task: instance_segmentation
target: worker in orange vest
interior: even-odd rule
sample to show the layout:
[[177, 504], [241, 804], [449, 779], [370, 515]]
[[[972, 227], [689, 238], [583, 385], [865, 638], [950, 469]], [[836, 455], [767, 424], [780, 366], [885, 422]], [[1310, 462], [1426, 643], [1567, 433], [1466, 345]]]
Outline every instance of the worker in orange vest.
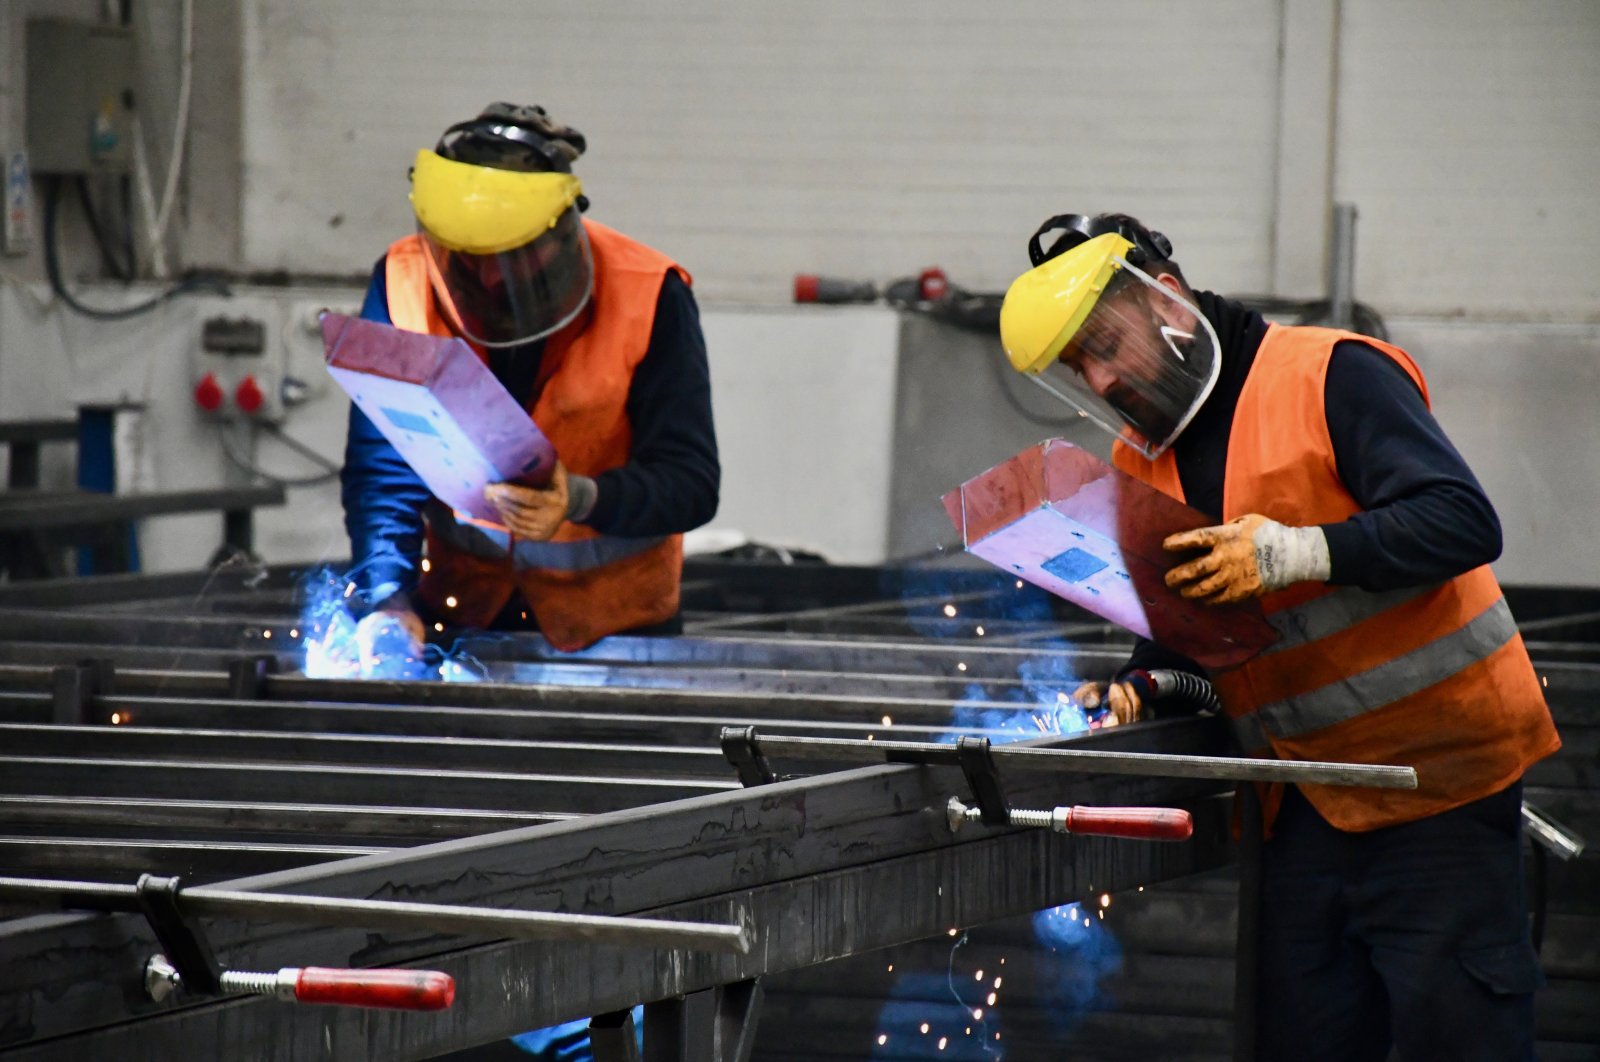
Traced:
[[581, 215], [589, 205], [571, 165], [586, 150], [584, 136], [537, 108], [498, 103], [446, 130], [434, 149], [418, 151], [411, 173], [411, 197], [419, 230], [394, 242], [375, 268], [361, 316], [409, 330], [466, 339], [554, 445], [559, 462], [547, 487], [494, 484], [485, 493], [501, 517], [501, 528], [460, 521], [428, 489], [358, 407], [351, 409], [342, 496], [357, 582], [373, 607], [394, 614], [419, 641], [426, 621], [456, 626], [539, 630], [559, 649], [577, 650], [612, 632], [673, 633], [682, 630], [678, 607], [683, 533], [709, 521], [717, 508], [720, 472], [712, 415], [707, 358], [689, 274], [665, 255]]
[[[1419, 779], [1416, 791], [1305, 786], [1276, 787], [1267, 798], [1258, 1039], [1264, 1060], [1383, 1062], [1393, 1046], [1405, 1061], [1533, 1058], [1533, 992], [1543, 981], [1529, 937], [1522, 877], [1521, 776], [1561, 745], [1523, 643], [1488, 564], [1501, 552], [1500, 524], [1484, 493], [1431, 414], [1426, 381], [1408, 354], [1387, 342], [1332, 328], [1277, 325], [1233, 301], [1190, 287], [1166, 238], [1125, 214], [1051, 217], [1029, 241], [1033, 268], [1010, 285], [1001, 313], [1002, 342], [1013, 367], [1113, 433], [1115, 466], [1211, 516], [1217, 524], [1167, 539], [1175, 560], [1166, 584], [1212, 606], [1257, 598], [1281, 640], [1249, 662], [1211, 677], [1241, 747], [1255, 756], [1413, 766]], [[1132, 684], [1116, 680], [1080, 687], [1079, 702], [1128, 723], [1145, 710]], [[1193, 662], [1145, 641], [1126, 668], [1173, 667], [1204, 674]]]

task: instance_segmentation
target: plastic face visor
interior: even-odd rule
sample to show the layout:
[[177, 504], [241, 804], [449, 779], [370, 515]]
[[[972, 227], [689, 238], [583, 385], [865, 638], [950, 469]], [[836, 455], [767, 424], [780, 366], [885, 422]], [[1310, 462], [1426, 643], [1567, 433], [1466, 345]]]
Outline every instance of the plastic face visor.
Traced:
[[1151, 460], [1167, 450], [1208, 398], [1220, 371], [1219, 342], [1209, 320], [1186, 298], [1115, 254], [1108, 263], [1114, 268], [1093, 303], [1054, 358], [1027, 374], [1028, 378]]
[[571, 206], [552, 225], [529, 242], [501, 252], [476, 254], [449, 248], [421, 227], [430, 276], [436, 297], [455, 329], [466, 339], [489, 348], [514, 346], [545, 338], [567, 325], [582, 311], [592, 295], [594, 276], [592, 251], [577, 206]]

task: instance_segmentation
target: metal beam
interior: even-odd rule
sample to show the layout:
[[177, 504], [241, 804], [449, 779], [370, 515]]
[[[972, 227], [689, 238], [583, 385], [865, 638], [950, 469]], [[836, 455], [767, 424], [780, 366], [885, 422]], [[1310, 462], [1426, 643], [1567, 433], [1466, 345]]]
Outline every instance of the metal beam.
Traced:
[[[897, 924], [907, 935], [884, 933], [882, 943], [929, 935], [929, 911], [949, 912], [975, 900], [969, 890], [1009, 897], [986, 917], [1029, 910], [1071, 897], [1082, 885], [1057, 876], [1080, 853], [1096, 868], [1094, 883], [1145, 882], [1193, 869], [1195, 854], [1215, 851], [1204, 841], [1183, 845], [1087, 842], [1056, 834], [976, 831], [954, 839], [944, 824], [945, 801], [966, 786], [957, 768], [882, 766], [694, 798], [234, 882], [230, 888], [616, 914], [643, 914], [669, 906], [763, 890], [769, 899], [751, 910], [758, 930], [757, 953], [787, 956], [796, 966], [877, 945], [878, 929]], [[0, 990], [0, 1043], [51, 1036], [157, 1012], [126, 993], [155, 944], [144, 924], [127, 916], [51, 916], [0, 925], [0, 966], [9, 972]], [[561, 960], [558, 981], [573, 981], [574, 996], [556, 992], [482, 1031], [482, 1039], [554, 1020], [619, 1009], [635, 1002], [756, 975], [761, 969], [715, 967], [702, 982], [674, 959], [619, 971], [614, 959], [590, 953], [570, 959], [594, 964], [595, 982]], [[300, 964], [354, 965], [438, 954], [442, 941], [327, 928], [263, 936], [224, 921], [213, 928], [213, 945], [230, 968], [267, 969]], [[1179, 802], [1216, 791], [1214, 784], [1130, 778], [1020, 775], [1006, 784], [1018, 804]], [[1131, 726], [1080, 740], [1095, 747], [1203, 754], [1219, 751], [1222, 735], [1213, 727], [1177, 720]], [[777, 897], [826, 894], [828, 879], [857, 872], [850, 896], [894, 882], [877, 906], [829, 914], [846, 919], [832, 945], [823, 946], [806, 914]], [[924, 860], [914, 879], [899, 879], [894, 868]], [[909, 901], [935, 881], [944, 883], [935, 896]], [[505, 1006], [505, 983], [496, 981], [493, 1008]], [[1005, 837], [1016, 837], [1016, 848], [987, 848]], [[611, 993], [605, 982], [614, 974], [626, 988]], [[704, 920], [726, 921], [721, 906]]]
[[[999, 833], [979, 840], [743, 888], [650, 910], [652, 916], [721, 921], [737, 908], [750, 912], [757, 943], [747, 956], [628, 951], [584, 944], [502, 943], [442, 952], [439, 940], [412, 943], [410, 951], [430, 948], [427, 965], [456, 977], [457, 997], [451, 1013], [431, 1016], [341, 1008], [303, 1009], [241, 999], [182, 1009], [135, 1003], [144, 1019], [123, 1021], [129, 1002], [104, 983], [81, 987], [102, 1000], [116, 995], [112, 1010], [87, 1015], [86, 1025], [54, 1041], [19, 1046], [6, 1057], [26, 1062], [73, 1057], [101, 1057], [158, 1062], [180, 1051], [194, 1057], [226, 1057], [239, 1042], [252, 1044], [253, 1062], [279, 1062], [331, 1055], [356, 1062], [428, 1058], [537, 1027], [805, 966], [1087, 897], [1091, 891], [1120, 889], [1208, 869], [1228, 858], [1227, 801], [1203, 800], [1193, 805], [1200, 830], [1193, 844], [1157, 846], [1072, 838], [1040, 831]], [[368, 940], [362, 957], [373, 963], [403, 961], [394, 941]], [[72, 991], [39, 1018], [54, 1018], [65, 1008], [81, 1010], [83, 991]], [[14, 1027], [0, 1019], [0, 1046]], [[102, 961], [120, 967], [119, 954]]]

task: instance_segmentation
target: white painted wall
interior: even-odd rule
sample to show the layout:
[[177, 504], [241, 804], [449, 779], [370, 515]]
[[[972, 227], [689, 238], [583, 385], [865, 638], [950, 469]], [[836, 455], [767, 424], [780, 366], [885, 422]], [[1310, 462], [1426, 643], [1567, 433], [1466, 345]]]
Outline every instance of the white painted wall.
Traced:
[[1600, 156], [1600, 7], [1591, 0], [1492, 0], [1447, 4], [1417, 0], [1343, 0], [1340, 33], [1335, 195], [1361, 209], [1357, 256], [1359, 297], [1391, 314], [1439, 315], [1502, 320], [1600, 320], [1600, 210], [1596, 202]]
[[[893, 492], [922, 499], [1008, 414], [987, 377], [972, 377], [955, 350], [895, 352], [894, 318], [879, 310], [786, 309], [792, 274], [808, 270], [885, 281], [938, 262], [964, 287], [997, 290], [1025, 265], [1023, 240], [1053, 211], [1128, 209], [1170, 233], [1196, 281], [1223, 290], [1313, 296], [1323, 289], [1329, 201], [1360, 205], [1356, 294], [1380, 309], [1429, 371], [1442, 419], [1483, 478], [1507, 525], [1506, 579], [1600, 585], [1600, 568], [1581, 529], [1600, 523], [1600, 491], [1587, 456], [1600, 450], [1600, 418], [1584, 407], [1600, 357], [1600, 219], [1590, 186], [1600, 167], [1600, 4], [1587, 0], [1234, 0], [1071, 5], [1039, 0], [985, 6], [933, 0], [917, 5], [810, 0], [785, 3], [466, 0], [197, 0], [197, 90], [178, 234], [182, 260], [229, 268], [364, 274], [386, 243], [410, 228], [403, 174], [415, 150], [492, 99], [541, 102], [588, 133], [592, 148], [579, 165], [598, 217], [677, 256], [696, 276], [711, 353], [726, 480], [718, 525], [853, 561], [882, 557]], [[8, 279], [39, 280], [38, 252], [0, 262], [0, 417], [70, 414], [78, 401], [150, 390], [157, 485], [221, 485], [233, 475], [185, 397], [199, 322], [211, 312], [261, 314], [284, 353], [315, 369], [315, 345], [292, 335], [304, 305], [357, 291], [252, 290], [228, 305], [185, 300], [131, 326], [105, 326], [43, 310]], [[259, 541], [270, 560], [312, 560], [342, 546], [336, 493], [326, 487], [294, 492], [291, 508], [262, 516]], [[0, 148], [23, 143], [22, 21], [30, 14], [97, 14], [95, 0], [9, 0], [0, 14]], [[141, 3], [151, 121], [171, 114], [178, 0]], [[215, 542], [212, 521], [186, 517], [154, 523], [145, 556], [156, 567], [193, 567]], [[331, 395], [292, 415], [288, 429], [338, 458], [344, 403]], [[941, 383], [972, 397], [959, 432], [924, 422]], [[257, 460], [285, 475], [310, 471], [269, 442]], [[935, 522], [901, 530], [900, 544], [927, 545], [942, 531]], [[903, 375], [933, 363], [942, 377], [907, 389]], [[76, 269], [91, 262], [75, 230], [68, 244]], [[987, 443], [1010, 446], [1008, 423]]]
[[648, 5], [611, 0], [487, 0], [443, 5], [427, 0], [245, 0], [245, 255], [252, 267], [348, 271], [366, 269], [383, 245], [412, 226], [405, 199], [407, 166], [444, 128], [497, 99], [541, 103], [588, 135], [590, 150], [577, 166], [598, 217], [687, 263], [707, 301], [785, 301], [794, 272], [825, 272], [885, 280], [937, 263], [968, 288], [998, 288], [1026, 266], [1026, 235], [1053, 212], [1123, 209], [1150, 214], [1221, 286], [1264, 288], [1276, 122], [1278, 0], [1214, 0], [1203, 5], [1137, 0], [1111, 4], [921, 2], [913, 5], [820, 0], [781, 4], [694, 0]]

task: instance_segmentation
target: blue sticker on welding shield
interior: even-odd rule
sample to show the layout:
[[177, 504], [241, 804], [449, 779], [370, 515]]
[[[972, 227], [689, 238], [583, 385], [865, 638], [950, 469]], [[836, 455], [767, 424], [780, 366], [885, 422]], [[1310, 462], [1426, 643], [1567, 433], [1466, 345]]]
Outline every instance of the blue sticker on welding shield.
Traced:
[[1041, 566], [1044, 571], [1068, 583], [1077, 583], [1109, 567], [1107, 562], [1082, 549], [1074, 547], [1044, 562]]

